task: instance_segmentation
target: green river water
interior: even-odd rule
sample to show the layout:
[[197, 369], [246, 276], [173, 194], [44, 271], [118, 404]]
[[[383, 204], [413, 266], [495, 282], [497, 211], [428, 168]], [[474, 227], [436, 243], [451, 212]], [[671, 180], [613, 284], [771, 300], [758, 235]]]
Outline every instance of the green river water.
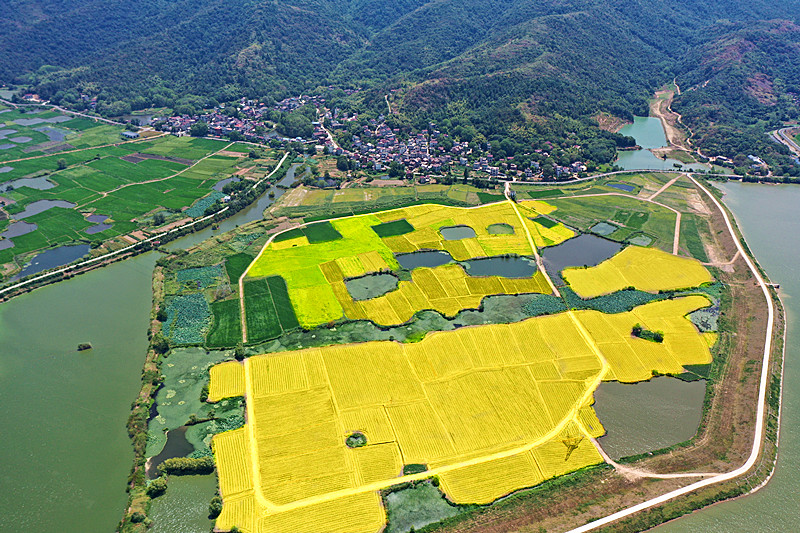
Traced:
[[[124, 427], [130, 405], [138, 390], [140, 372], [147, 343], [146, 332], [151, 300], [151, 274], [157, 255], [147, 254], [38, 290], [0, 305], [0, 396], [3, 450], [1, 476], [0, 531], [73, 532], [113, 532], [126, 502], [125, 483], [133, 455]], [[800, 484], [792, 467], [800, 458], [800, 445], [796, 428], [800, 414], [797, 359], [800, 355], [800, 337], [794, 334], [800, 310], [800, 278], [796, 275], [800, 257], [800, 219], [793, 214], [800, 203], [800, 187], [731, 184], [724, 185], [726, 200], [735, 213], [751, 247], [774, 282], [780, 283], [790, 321], [788, 341], [780, 457], [777, 472], [770, 484], [755, 495], [706, 509], [659, 528], [664, 531], [788, 531], [800, 521]], [[163, 500], [154, 502], [153, 514], [162, 519], [155, 530], [165, 533], [207, 530], [206, 508], [214, 487], [212, 477], [187, 478], [173, 485]], [[258, 217], [258, 209], [224, 223], [225, 229]], [[209, 229], [182, 240], [181, 247], [213, 235]], [[79, 342], [92, 342], [94, 350], [79, 353], [75, 350]], [[192, 524], [189, 528], [179, 526], [187, 520]]]

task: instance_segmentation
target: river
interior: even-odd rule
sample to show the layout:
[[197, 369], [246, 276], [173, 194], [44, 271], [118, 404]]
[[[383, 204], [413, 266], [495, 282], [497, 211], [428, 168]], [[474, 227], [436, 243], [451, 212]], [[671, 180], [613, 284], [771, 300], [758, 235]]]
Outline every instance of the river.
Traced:
[[[0, 531], [20, 530], [42, 532], [76, 533], [113, 531], [122, 516], [126, 501], [125, 484], [134, 457], [125, 426], [131, 403], [139, 390], [141, 370], [148, 343], [147, 331], [152, 299], [151, 278], [158, 254], [148, 253], [42, 288], [0, 304], [0, 418], [4, 445], [0, 461]], [[208, 228], [169, 243], [170, 249], [187, 248], [218, 233], [257, 219], [273, 201], [266, 192], [257, 202], [221, 223], [219, 230]], [[92, 350], [77, 352], [77, 346], [84, 341], [93, 344]], [[172, 513], [161, 506], [158, 513]], [[284, 191], [275, 189], [276, 198]]]
[[781, 429], [778, 463], [774, 476], [768, 485], [753, 495], [707, 508], [657, 528], [658, 533], [694, 531], [713, 532], [748, 531], [759, 532], [781, 532], [794, 530], [800, 522], [800, 482], [795, 469], [800, 460], [800, 355], [800, 335], [798, 331], [800, 314], [800, 238], [800, 219], [797, 215], [797, 207], [800, 203], [800, 187], [792, 185], [760, 185], [731, 182], [719, 187], [725, 192], [724, 200], [733, 212], [750, 248], [773, 282], [781, 285], [780, 293], [787, 312], [788, 332], [786, 343]]

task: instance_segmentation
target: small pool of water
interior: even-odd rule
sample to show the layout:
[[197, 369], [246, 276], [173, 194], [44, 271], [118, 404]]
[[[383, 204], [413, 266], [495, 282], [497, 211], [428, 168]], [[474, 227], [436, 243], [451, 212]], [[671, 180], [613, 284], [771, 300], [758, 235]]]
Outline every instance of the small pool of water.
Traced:
[[[45, 177], [38, 177], [34, 178], [22, 178], [1, 184], [0, 185], [0, 192], [5, 192], [18, 189], [22, 187], [26, 187], [38, 190], [46, 190], [51, 189], [57, 186], [56, 184], [50, 181]], [[9, 169], [9, 171], [14, 169], [11, 167], [4, 167]]]
[[85, 233], [92, 235], [112, 228], [114, 224], [106, 224], [97, 224], [86, 229]]
[[110, 217], [107, 215], [97, 214], [87, 215], [86, 220], [90, 222], [100, 224], [98, 223], [103, 223]]
[[212, 188], [217, 191], [223, 192], [223, 189], [227, 184], [232, 183], [240, 182], [242, 180], [237, 177], [231, 177], [218, 181]]
[[647, 382], [624, 384], [617, 382], [603, 382], [595, 393], [595, 412], [608, 433], [598, 440], [604, 450], [614, 459], [648, 452], [686, 441], [694, 436], [699, 426], [706, 386], [705, 381], [685, 382], [671, 377], [659, 377]]
[[489, 234], [493, 235], [497, 235], [514, 234], [514, 229], [511, 225], [503, 223], [489, 225], [487, 229]]
[[354, 300], [367, 300], [379, 297], [396, 289], [400, 280], [395, 276], [391, 274], [375, 274], [373, 275], [368, 275], [346, 281], [345, 284], [350, 294]]
[[289, 187], [297, 181], [295, 174], [297, 169], [303, 165], [300, 163], [293, 163], [287, 171], [285, 175], [277, 184], [282, 187]]
[[161, 452], [157, 455], [151, 458], [147, 466], [146, 472], [149, 479], [153, 479], [159, 476], [158, 467], [167, 459], [178, 457], [184, 457], [191, 453], [194, 449], [193, 445], [186, 440], [186, 435], [187, 426], [182, 426], [167, 433], [167, 440]]
[[61, 200], [54, 200], [46, 199], [36, 201], [26, 206], [25, 210], [18, 214], [12, 215], [12, 218], [18, 219], [23, 219], [43, 212], [56, 207], [68, 209], [74, 208], [77, 204]]
[[396, 255], [397, 262], [405, 269], [410, 270], [421, 267], [427, 267], [431, 268], [452, 262], [453, 260], [449, 253], [444, 251], [422, 251]]
[[458, 226], [443, 227], [439, 230], [444, 240], [459, 240], [476, 237], [475, 231], [469, 226], [460, 225]]
[[590, 228], [592, 232], [602, 236], [606, 236], [611, 234], [619, 228], [614, 225], [605, 222], [601, 222]]
[[636, 188], [632, 185], [625, 184], [619, 183], [607, 183], [606, 186], [618, 189], [627, 192], [633, 192]]
[[575, 266], [594, 266], [618, 253], [622, 248], [622, 244], [590, 234], [583, 234], [568, 240], [558, 245], [541, 249], [542, 259], [550, 276], [557, 285], [565, 284], [559, 273], [565, 268]]
[[0, 237], [3, 237], [8, 239], [21, 236], [35, 231], [39, 227], [35, 224], [22, 221], [19, 221], [11, 223], [6, 230], [0, 233]]
[[629, 243], [640, 246], [648, 246], [654, 241], [651, 237], [644, 235], [639, 235], [629, 239]]
[[72, 246], [62, 246], [58, 248], [44, 251], [35, 256], [31, 262], [20, 272], [11, 279], [16, 280], [26, 276], [38, 273], [46, 270], [63, 266], [83, 257], [89, 253], [90, 245], [74, 245]]
[[69, 130], [47, 126], [36, 128], [33, 130], [44, 134], [48, 137], [49, 141], [55, 141], [62, 142], [66, 139], [70, 132]]
[[466, 261], [461, 263], [465, 268], [468, 274], [475, 277], [484, 276], [500, 276], [510, 278], [527, 278], [532, 276], [537, 272], [537, 267], [535, 261], [522, 257], [493, 257]]

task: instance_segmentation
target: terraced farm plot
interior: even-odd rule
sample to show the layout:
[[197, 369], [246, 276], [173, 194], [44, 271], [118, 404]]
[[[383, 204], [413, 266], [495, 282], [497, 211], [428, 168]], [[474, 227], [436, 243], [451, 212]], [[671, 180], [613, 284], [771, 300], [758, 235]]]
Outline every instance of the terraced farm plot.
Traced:
[[[602, 435], [603, 429], [590, 407], [593, 392], [602, 379], [632, 381], [650, 378], [652, 371], [679, 373], [686, 364], [705, 364], [712, 360], [707, 342], [684, 315], [711, 303], [704, 296], [692, 296], [647, 304], [615, 316], [594, 311], [576, 311], [529, 319], [520, 323], [478, 326], [430, 334], [418, 343], [375, 342], [295, 351], [251, 357], [243, 363], [248, 424], [241, 430], [214, 436], [214, 446], [224, 504], [218, 527], [263, 533], [290, 531], [378, 531], [384, 525], [385, 514], [375, 491], [405, 481], [439, 475], [448, 498], [459, 503], [486, 503], [522, 488], [603, 460], [587, 437]], [[630, 337], [635, 323], [664, 332], [663, 344]], [[216, 394], [229, 386], [228, 367], [212, 374], [211, 390]], [[367, 436], [366, 447], [348, 449], [344, 440], [356, 430]], [[402, 464], [428, 464], [428, 472], [402, 477]]]
[[[462, 309], [477, 306], [485, 295], [543, 291], [539, 277], [523, 282], [476, 279], [457, 274], [445, 280], [446, 291], [439, 281], [423, 282], [421, 278], [431, 278], [428, 274], [420, 273], [417, 281], [381, 299], [361, 303], [364, 309], [352, 304], [342, 280], [400, 267], [393, 254], [427, 250], [447, 250], [456, 260], [509, 254], [528, 255], [533, 254], [526, 233], [512, 205], [505, 202], [470, 209], [431, 205], [422, 205], [367, 215], [337, 219], [314, 228], [317, 224], [288, 231], [276, 237], [262, 252], [248, 270], [248, 278], [281, 275], [286, 281], [289, 297], [301, 327], [310, 328], [346, 317], [374, 318], [379, 324], [395, 324], [405, 322], [416, 312], [425, 309], [440, 309], [450, 315]], [[519, 208], [525, 213], [523, 219], [535, 242], [540, 245], [556, 244], [572, 236], [572, 231], [559, 224], [541, 225], [532, 220], [542, 211], [551, 212], [553, 208], [541, 202], [527, 202]], [[475, 238], [446, 241], [438, 230], [443, 226], [468, 225], [476, 232]], [[489, 226], [503, 224], [511, 228], [512, 232], [498, 233], [489, 231]], [[309, 232], [321, 234], [327, 227], [324, 242], [313, 242]], [[375, 228], [382, 233], [390, 235], [382, 238]], [[341, 238], [330, 240], [337, 233]], [[431, 300], [439, 300], [434, 306]]]
[[563, 278], [580, 297], [589, 298], [612, 293], [629, 287], [648, 292], [657, 292], [661, 290], [673, 290], [697, 286], [714, 281], [709, 272], [696, 260], [675, 256], [654, 248], [644, 248], [636, 246], [629, 246], [611, 258], [593, 267], [585, 268], [566, 268], [562, 273]]

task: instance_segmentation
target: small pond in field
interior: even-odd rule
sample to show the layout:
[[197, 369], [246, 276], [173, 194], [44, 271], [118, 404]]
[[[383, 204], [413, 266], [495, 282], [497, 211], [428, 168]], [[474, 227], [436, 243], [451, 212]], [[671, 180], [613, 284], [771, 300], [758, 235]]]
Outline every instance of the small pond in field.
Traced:
[[627, 240], [631, 243], [638, 246], [648, 246], [654, 241], [651, 237], [644, 235], [638, 235]]
[[36, 128], [33, 130], [44, 134], [48, 137], [49, 141], [54, 141], [63, 142], [71, 132], [69, 130], [53, 127], [47, 126]]
[[527, 278], [532, 276], [536, 273], [537, 267], [535, 261], [522, 257], [492, 257], [466, 261], [459, 263], [464, 266], [468, 275], [477, 277], [480, 276], [500, 276], [510, 278]]
[[62, 246], [55, 249], [47, 250], [36, 255], [24, 269], [11, 279], [15, 280], [46, 270], [59, 267], [70, 263], [85, 256], [89, 251], [90, 245], [74, 245], [72, 246]]
[[556, 284], [560, 285], [564, 283], [559, 273], [565, 268], [575, 266], [594, 266], [614, 255], [622, 249], [622, 244], [590, 234], [583, 234], [555, 246], [543, 248], [540, 252], [544, 263], [550, 276]]
[[345, 284], [350, 294], [354, 300], [367, 300], [379, 297], [396, 289], [398, 285], [399, 279], [395, 276], [391, 274], [376, 274], [374, 275], [368, 275], [346, 281]]
[[62, 200], [55, 200], [45, 199], [36, 201], [26, 206], [25, 210], [18, 214], [12, 215], [13, 218], [18, 219], [23, 219], [43, 212], [56, 207], [68, 209], [74, 208], [76, 204]]
[[595, 412], [608, 433], [598, 440], [604, 450], [614, 459], [648, 452], [686, 441], [695, 435], [700, 423], [706, 387], [706, 381], [685, 382], [675, 378], [659, 377], [646, 382], [627, 384], [616, 382], [603, 382], [595, 393]]
[[218, 181], [212, 188], [217, 191], [223, 192], [223, 189], [227, 184], [232, 183], [240, 182], [242, 180], [237, 177], [231, 177]]
[[186, 434], [187, 426], [182, 426], [167, 432], [167, 440], [161, 452], [148, 460], [146, 471], [148, 478], [153, 479], [159, 476], [158, 468], [165, 460], [177, 457], [184, 457], [194, 451], [194, 447], [186, 438]]
[[618, 183], [607, 183], [606, 186], [618, 189], [627, 192], [632, 192], [636, 189], [633, 185]]
[[475, 231], [469, 226], [460, 225], [458, 226], [443, 227], [439, 230], [444, 240], [459, 240], [476, 237]]
[[592, 232], [602, 236], [606, 236], [611, 234], [619, 228], [614, 225], [605, 222], [601, 222], [589, 228]]
[[12, 238], [21, 236], [35, 231], [39, 227], [35, 224], [22, 221], [19, 221], [11, 223], [6, 230], [0, 233], [0, 237], [8, 238]]
[[[18, 189], [22, 187], [26, 187], [38, 190], [47, 190], [56, 187], [56, 184], [50, 181], [45, 177], [37, 177], [35, 178], [22, 178], [1, 184], [0, 185], [0, 192], [5, 192]], [[9, 169], [9, 171], [14, 169], [11, 167], [3, 167]]]
[[493, 224], [489, 225], [487, 229], [489, 234], [494, 235], [514, 234], [514, 230], [512, 226], [508, 224], [502, 223]]
[[420, 251], [416, 252], [396, 255], [396, 259], [402, 267], [408, 270], [412, 270], [419, 267], [427, 267], [431, 268], [452, 262], [453, 260], [449, 253], [444, 251]]
[[87, 221], [95, 223], [95, 225], [88, 228], [84, 231], [88, 234], [95, 234], [104, 231], [113, 227], [113, 223], [112, 225], [104, 222], [110, 218], [106, 215], [97, 214], [93, 214], [86, 217]]

